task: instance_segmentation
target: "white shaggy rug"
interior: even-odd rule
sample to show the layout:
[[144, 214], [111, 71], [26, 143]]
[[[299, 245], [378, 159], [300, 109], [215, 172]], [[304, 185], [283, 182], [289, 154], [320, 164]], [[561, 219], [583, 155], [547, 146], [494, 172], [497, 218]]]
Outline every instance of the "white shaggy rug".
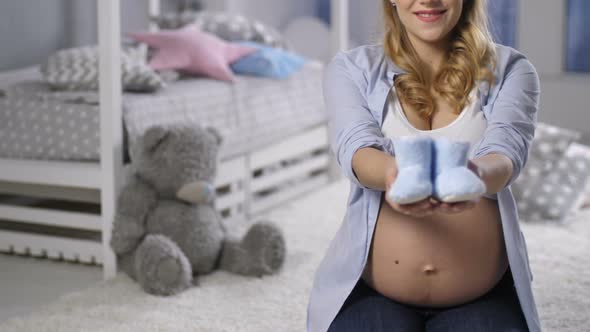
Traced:
[[[267, 214], [270, 219], [275, 220], [284, 230], [287, 238], [288, 256], [281, 274], [257, 279], [247, 278], [220, 271], [201, 278], [201, 285], [174, 297], [157, 297], [146, 294], [126, 275], [120, 274], [112, 280], [100, 283], [86, 290], [64, 296], [34, 313], [10, 319], [0, 324], [0, 331], [231, 331], [304, 331], [307, 301], [314, 272], [344, 215], [349, 186], [347, 180], [341, 180]], [[572, 217], [570, 223], [564, 226], [541, 224], [521, 224], [527, 240], [534, 277], [533, 285], [544, 331], [569, 332], [590, 331], [590, 208]], [[241, 234], [246, 228], [236, 228], [236, 234]]]

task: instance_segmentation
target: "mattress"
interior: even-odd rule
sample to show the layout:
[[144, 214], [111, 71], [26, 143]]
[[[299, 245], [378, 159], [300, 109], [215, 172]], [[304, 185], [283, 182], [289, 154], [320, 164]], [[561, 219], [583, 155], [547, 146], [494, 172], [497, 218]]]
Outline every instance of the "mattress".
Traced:
[[[323, 105], [321, 82], [323, 67], [319, 62], [308, 62], [301, 70], [285, 80], [238, 75], [234, 84], [203, 78], [182, 79], [171, 83], [156, 93], [124, 93], [122, 107], [125, 144], [125, 151], [131, 151], [138, 138], [152, 125], [173, 126], [181, 124], [211, 126], [217, 128], [224, 138], [220, 151], [220, 158], [227, 158], [254, 150], [281, 139], [325, 123], [327, 118]], [[9, 83], [0, 78], [0, 158], [87, 161], [99, 161], [100, 151], [99, 123], [100, 113], [97, 91], [51, 91], [34, 71], [28, 70], [22, 75], [12, 75]]]

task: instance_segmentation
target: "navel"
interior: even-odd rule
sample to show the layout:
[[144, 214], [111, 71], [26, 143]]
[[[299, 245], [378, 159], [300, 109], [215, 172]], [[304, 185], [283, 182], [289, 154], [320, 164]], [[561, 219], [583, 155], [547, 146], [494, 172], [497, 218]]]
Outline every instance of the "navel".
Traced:
[[437, 272], [437, 269], [431, 264], [426, 264], [423, 268], [422, 270], [425, 274], [430, 275], [431, 275]]

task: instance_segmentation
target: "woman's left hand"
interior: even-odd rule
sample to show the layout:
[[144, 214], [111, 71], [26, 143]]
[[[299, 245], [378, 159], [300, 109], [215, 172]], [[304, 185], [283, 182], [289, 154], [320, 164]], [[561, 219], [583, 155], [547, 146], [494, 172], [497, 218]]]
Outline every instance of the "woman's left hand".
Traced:
[[475, 207], [479, 199], [469, 201], [453, 202], [449, 203], [445, 202], [441, 202], [431, 197], [431, 201], [433, 202], [434, 207], [432, 212], [438, 212], [450, 214], [459, 213], [472, 208]]

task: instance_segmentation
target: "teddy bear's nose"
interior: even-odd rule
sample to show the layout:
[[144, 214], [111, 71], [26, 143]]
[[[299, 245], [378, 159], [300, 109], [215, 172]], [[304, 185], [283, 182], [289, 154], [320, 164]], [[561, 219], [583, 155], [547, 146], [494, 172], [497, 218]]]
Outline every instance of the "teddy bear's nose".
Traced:
[[199, 204], [202, 203], [212, 203], [215, 197], [215, 187], [209, 182], [199, 180], [184, 185], [179, 189], [176, 195], [178, 199], [191, 203]]

